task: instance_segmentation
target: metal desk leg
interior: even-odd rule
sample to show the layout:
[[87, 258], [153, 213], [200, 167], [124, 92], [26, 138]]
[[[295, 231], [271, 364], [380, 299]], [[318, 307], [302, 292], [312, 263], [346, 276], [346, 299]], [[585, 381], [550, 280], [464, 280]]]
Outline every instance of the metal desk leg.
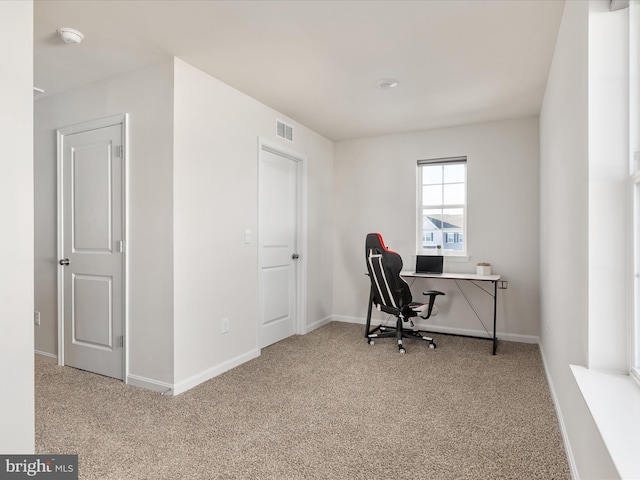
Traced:
[[496, 355], [497, 344], [496, 327], [497, 305], [497, 293], [498, 287], [497, 289], [498, 284], [497, 281], [494, 281], [494, 293], [493, 300], [494, 306], [493, 304], [494, 309], [493, 318], [493, 355]]

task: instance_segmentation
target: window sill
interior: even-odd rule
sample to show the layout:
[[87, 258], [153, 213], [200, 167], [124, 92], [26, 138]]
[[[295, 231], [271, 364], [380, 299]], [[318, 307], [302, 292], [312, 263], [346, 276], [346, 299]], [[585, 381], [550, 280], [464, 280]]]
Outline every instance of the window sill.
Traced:
[[635, 479], [640, 478], [640, 463], [637, 452], [640, 451], [640, 389], [634, 380], [628, 375], [617, 374], [593, 370], [580, 366], [571, 365], [571, 369], [581, 392], [618, 472], [623, 479]]
[[637, 368], [632, 368], [630, 374], [631, 378], [635, 381], [638, 387], [640, 387], [640, 370]]
[[446, 255], [445, 253], [444, 257], [444, 261], [447, 262], [455, 262], [457, 263], [468, 262], [470, 257], [465, 255]]

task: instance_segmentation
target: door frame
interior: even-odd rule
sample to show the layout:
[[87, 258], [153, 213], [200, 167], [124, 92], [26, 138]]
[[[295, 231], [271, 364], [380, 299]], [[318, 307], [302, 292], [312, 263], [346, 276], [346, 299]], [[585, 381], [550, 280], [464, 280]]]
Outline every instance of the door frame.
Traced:
[[123, 359], [123, 366], [122, 379], [126, 384], [129, 354], [128, 349], [128, 260], [128, 208], [127, 204], [128, 190], [128, 114], [125, 113], [79, 123], [57, 129], [56, 133], [57, 163], [57, 196], [56, 200], [57, 222], [57, 258], [55, 259], [57, 271], [57, 298], [58, 302], [57, 321], [57, 349], [58, 365], [64, 366], [64, 292], [64, 268], [58, 264], [58, 260], [64, 257], [64, 237], [63, 224], [64, 220], [63, 197], [63, 162], [64, 140], [65, 136], [76, 133], [80, 133], [107, 127], [120, 125], [122, 129], [123, 148], [122, 153], [123, 157], [122, 182], [122, 213], [124, 248], [122, 254], [123, 280], [123, 313], [122, 311], [124, 343], [122, 351]]
[[[281, 156], [296, 162], [297, 166], [296, 176], [297, 192], [296, 246], [297, 252], [300, 256], [296, 263], [296, 300], [294, 334], [306, 334], [306, 313], [307, 297], [306, 293], [307, 277], [307, 168], [308, 161], [307, 156], [258, 136], [258, 180], [257, 184], [258, 212], [258, 226], [260, 217], [259, 190], [260, 186], [263, 152], [269, 152], [276, 155]], [[260, 232], [258, 227], [257, 243], [257, 288], [258, 312], [256, 325], [257, 329], [257, 349], [261, 350], [262, 320], [261, 306], [263, 293], [260, 285], [260, 267], [261, 263], [260, 240]]]

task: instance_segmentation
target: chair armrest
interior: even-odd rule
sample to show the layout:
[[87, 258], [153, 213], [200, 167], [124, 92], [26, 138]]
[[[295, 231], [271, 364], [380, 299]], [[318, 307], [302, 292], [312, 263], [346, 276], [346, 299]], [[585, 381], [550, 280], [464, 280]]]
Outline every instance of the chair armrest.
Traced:
[[423, 295], [437, 296], [438, 295], [445, 295], [445, 293], [438, 291], [433, 290], [423, 291]]
[[435, 301], [436, 296], [441, 295], [445, 295], [445, 293], [438, 291], [432, 290], [428, 290], [430, 291], [425, 291], [424, 290], [423, 295], [429, 296], [429, 302], [428, 311], [426, 317], [422, 317], [425, 318], [429, 318], [431, 315]]

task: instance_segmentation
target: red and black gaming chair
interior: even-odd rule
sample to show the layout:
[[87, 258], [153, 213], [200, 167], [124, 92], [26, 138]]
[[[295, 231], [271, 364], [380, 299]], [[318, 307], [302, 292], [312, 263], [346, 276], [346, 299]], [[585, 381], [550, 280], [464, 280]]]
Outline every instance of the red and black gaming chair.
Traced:
[[[437, 347], [432, 338], [423, 336], [421, 331], [415, 330], [411, 318], [419, 316], [425, 319], [438, 313], [435, 304], [436, 296], [445, 294], [443, 292], [431, 290], [422, 293], [430, 297], [428, 303], [413, 302], [409, 286], [400, 275], [403, 265], [402, 259], [399, 254], [388, 249], [379, 233], [369, 233], [366, 238], [365, 248], [367, 268], [371, 283], [370, 301], [365, 334], [369, 344], [373, 344], [375, 338], [396, 337], [399, 353], [406, 353], [403, 343], [403, 338], [417, 338], [428, 342], [430, 348]], [[386, 327], [379, 325], [371, 330], [371, 310], [373, 304], [380, 311], [396, 316], [396, 327]], [[403, 326], [404, 322], [410, 322], [412, 328], [405, 330]]]

